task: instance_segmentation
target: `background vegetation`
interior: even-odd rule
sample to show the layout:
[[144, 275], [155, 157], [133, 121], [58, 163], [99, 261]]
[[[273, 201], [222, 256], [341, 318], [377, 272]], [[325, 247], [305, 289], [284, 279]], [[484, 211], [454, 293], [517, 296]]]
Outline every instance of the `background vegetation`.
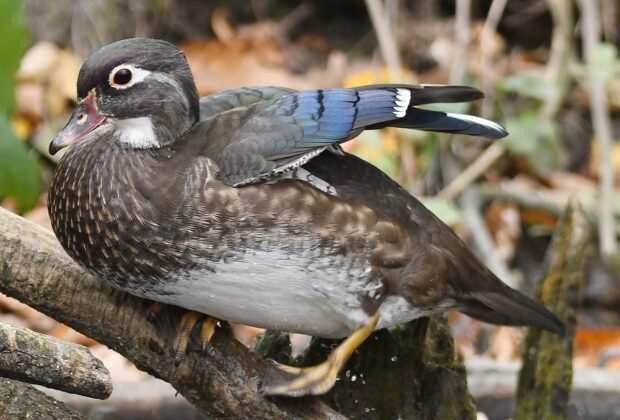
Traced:
[[[64, 124], [75, 103], [75, 83], [81, 60], [104, 44], [129, 36], [161, 37], [176, 43], [185, 51], [202, 95], [240, 85], [282, 85], [300, 89], [390, 82], [467, 84], [481, 88], [487, 97], [478, 104], [441, 107], [456, 112], [468, 112], [502, 122], [511, 134], [506, 139], [492, 143], [478, 139], [390, 129], [365, 133], [345, 147], [375, 164], [420, 198], [473, 246], [480, 256], [504, 281], [530, 292], [544, 271], [544, 254], [561, 211], [570, 197], [576, 197], [585, 207], [589, 222], [597, 233], [587, 254], [587, 273], [574, 358], [575, 366], [620, 369], [620, 260], [618, 253], [620, 138], [620, 5], [617, 0], [467, 0], [302, 2], [275, 0], [234, 1], [162, 0], [23, 0], [3, 0], [0, 16], [0, 180], [0, 204], [48, 227], [45, 192], [56, 161], [46, 153], [49, 141]], [[467, 361], [483, 356], [502, 361], [517, 361], [521, 336], [518, 330], [486, 326], [456, 314], [451, 320], [460, 356]], [[12, 320], [60, 337], [94, 346], [95, 342], [36, 314], [9, 299], [0, 297], [0, 320]], [[107, 360], [126, 375], [126, 362], [113, 354]], [[238, 328], [239, 337], [250, 344], [256, 331]]]

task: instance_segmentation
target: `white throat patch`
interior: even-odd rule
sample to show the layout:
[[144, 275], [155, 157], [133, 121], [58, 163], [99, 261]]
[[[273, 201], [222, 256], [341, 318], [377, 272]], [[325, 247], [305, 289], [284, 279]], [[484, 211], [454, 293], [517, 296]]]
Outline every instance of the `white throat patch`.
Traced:
[[159, 142], [154, 131], [152, 122], [149, 117], [138, 117], [140, 118], [118, 119], [108, 119], [112, 124], [119, 139], [123, 143], [135, 148], [141, 149], [148, 148], [154, 148], [160, 146]]

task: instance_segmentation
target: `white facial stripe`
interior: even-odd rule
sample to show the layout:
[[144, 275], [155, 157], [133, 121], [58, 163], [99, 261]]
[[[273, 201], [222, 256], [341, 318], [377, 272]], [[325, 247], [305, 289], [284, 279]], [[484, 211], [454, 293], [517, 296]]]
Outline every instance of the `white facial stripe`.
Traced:
[[397, 118], [401, 118], [405, 116], [411, 99], [411, 93], [408, 89], [398, 88], [396, 90], [396, 96], [394, 109], [393, 113]]
[[[133, 86], [138, 83], [142, 82], [144, 80], [150, 75], [153, 74], [149, 71], [134, 66], [130, 64], [122, 64], [117, 66], [110, 72], [109, 79], [109, 85], [117, 89], [126, 89]], [[132, 75], [131, 79], [128, 83], [124, 85], [120, 85], [116, 84], [113, 80], [116, 73], [122, 69], [126, 69], [130, 71]]]
[[121, 142], [137, 149], [155, 148], [160, 146], [153, 128], [152, 120], [148, 117], [138, 117], [140, 118], [118, 119], [107, 118], [113, 126], [118, 137]]
[[180, 98], [184, 98], [183, 99], [189, 107], [188, 101], [186, 96], [183, 90], [181, 85], [177, 79], [165, 73], [158, 72], [154, 72], [151, 77], [157, 81], [171, 85], [177, 92]]

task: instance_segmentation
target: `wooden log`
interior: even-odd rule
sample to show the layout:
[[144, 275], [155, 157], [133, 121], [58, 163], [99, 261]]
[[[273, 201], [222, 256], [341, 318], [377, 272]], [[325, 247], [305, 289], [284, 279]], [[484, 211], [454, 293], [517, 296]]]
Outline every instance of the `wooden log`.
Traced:
[[24, 382], [41, 385], [67, 392], [99, 399], [105, 399], [109, 397], [112, 391], [112, 384], [110, 374], [101, 361], [93, 356], [87, 347], [70, 343], [26, 329], [0, 323], [0, 377], [14, 379]]
[[350, 359], [347, 370], [328, 397], [334, 406], [341, 412], [352, 418], [404, 419], [421, 420], [476, 419], [475, 403], [468, 392], [465, 369], [461, 361], [456, 358], [453, 339], [445, 315], [417, 320], [406, 324], [375, 332]]
[[170, 383], [189, 401], [207, 414], [217, 418], [235, 418], [239, 419], [270, 418], [278, 419], [289, 418], [343, 418], [339, 414], [317, 399], [265, 398], [258, 390], [266, 366], [265, 362], [227, 334], [217, 331], [205, 354], [189, 353], [177, 367], [170, 343], [149, 319], [147, 308], [151, 302], [112, 289], [84, 271], [67, 256], [51, 233], [5, 210], [0, 209], [0, 291], [25, 303], [114, 349], [135, 363], [137, 367]]
[[519, 377], [517, 396], [517, 405], [514, 418], [518, 420], [533, 419], [567, 419], [568, 404], [572, 380], [572, 354], [578, 304], [583, 284], [586, 250], [590, 236], [587, 222], [580, 206], [571, 200], [566, 207], [560, 220], [546, 258], [548, 269], [547, 274], [538, 291], [539, 298], [543, 305], [552, 311], [566, 324], [567, 330], [566, 338], [536, 329], [529, 329], [525, 339], [523, 354], [523, 365]]
[[64, 404], [36, 389], [26, 384], [5, 378], [0, 378], [0, 419], [53, 419], [82, 420], [86, 418], [79, 413], [69, 408]]
[[[475, 405], [468, 391], [464, 366], [455, 356], [454, 344], [448, 324], [444, 315], [424, 318], [402, 325], [374, 332], [356, 351], [346, 365], [335, 386], [324, 398], [342, 413], [352, 418], [399, 418], [416, 420], [429, 419], [476, 419]], [[255, 347], [258, 352], [279, 362], [291, 365], [304, 366], [317, 364], [325, 360], [330, 352], [341, 341], [315, 338], [305, 355], [297, 359], [290, 359], [290, 348], [287, 336], [273, 331], [268, 331], [259, 338]]]

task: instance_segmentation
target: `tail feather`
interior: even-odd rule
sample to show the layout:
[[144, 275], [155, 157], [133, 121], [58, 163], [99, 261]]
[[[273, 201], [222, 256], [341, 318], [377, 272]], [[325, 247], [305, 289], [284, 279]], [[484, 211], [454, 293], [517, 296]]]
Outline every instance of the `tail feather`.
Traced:
[[392, 121], [386, 125], [394, 127], [416, 129], [424, 131], [432, 131], [463, 134], [479, 136], [495, 139], [504, 137], [508, 134], [504, 128], [495, 122], [479, 117], [468, 115], [442, 112], [416, 108], [411, 108], [403, 118], [398, 120]]
[[505, 286], [499, 290], [495, 290], [475, 292], [462, 301], [464, 306], [458, 310], [473, 317], [489, 323], [508, 325], [532, 326], [544, 329], [562, 336], [565, 336], [565, 326], [556, 316], [541, 305], [515, 290]]
[[[357, 88], [359, 100], [356, 104], [356, 109], [354, 129], [375, 129], [387, 127], [394, 127], [480, 136], [495, 139], [505, 137], [508, 133], [498, 124], [483, 118], [467, 115], [443, 112], [417, 108], [416, 106], [426, 104], [467, 102], [482, 98], [482, 92], [474, 88], [463, 86], [435, 85], [420, 85], [416, 86], [398, 85], [374, 85]], [[333, 91], [324, 96], [334, 95]]]
[[356, 88], [359, 92], [369, 91], [373, 91], [385, 89], [403, 89], [411, 92], [411, 99], [408, 105], [412, 106], [437, 103], [454, 103], [469, 102], [480, 99], [484, 97], [483, 93], [478, 89], [466, 86], [446, 85], [433, 85], [429, 84], [415, 85], [383, 84], [385, 85], [369, 85]]

